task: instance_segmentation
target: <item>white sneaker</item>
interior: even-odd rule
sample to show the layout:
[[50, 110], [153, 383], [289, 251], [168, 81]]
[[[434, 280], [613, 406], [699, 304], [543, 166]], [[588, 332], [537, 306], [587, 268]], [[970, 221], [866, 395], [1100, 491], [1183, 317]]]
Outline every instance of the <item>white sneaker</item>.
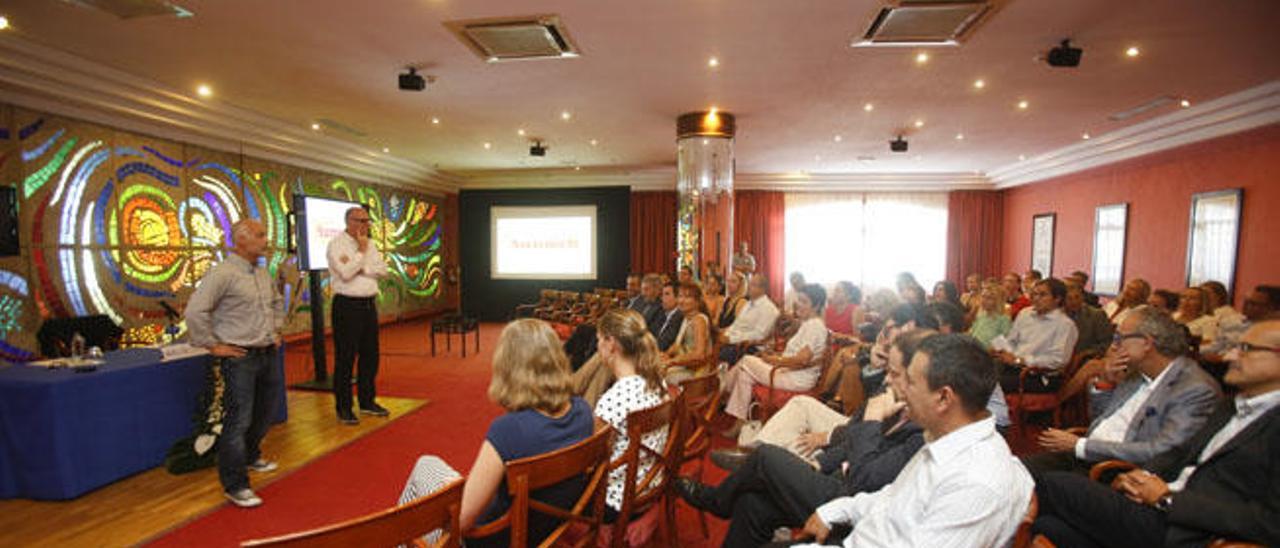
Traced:
[[249, 488], [243, 488], [233, 493], [224, 492], [224, 496], [234, 504], [239, 507], [244, 508], [252, 508], [260, 505], [264, 502]]
[[259, 473], [265, 473], [275, 471], [278, 467], [278, 463], [260, 458], [246, 466], [251, 471]]

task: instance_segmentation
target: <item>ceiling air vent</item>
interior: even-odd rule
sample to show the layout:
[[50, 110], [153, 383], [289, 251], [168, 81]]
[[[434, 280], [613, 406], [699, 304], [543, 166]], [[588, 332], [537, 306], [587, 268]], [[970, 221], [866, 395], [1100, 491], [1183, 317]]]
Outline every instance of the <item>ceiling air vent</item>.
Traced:
[[851, 45], [855, 47], [900, 46], [957, 46], [994, 8], [994, 3], [989, 1], [962, 0], [948, 1], [922, 1], [902, 0], [892, 5], [881, 7], [864, 35], [855, 39]]
[[557, 16], [551, 15], [525, 17], [458, 21], [444, 23], [466, 46], [487, 62], [566, 58], [579, 56], [580, 51], [574, 44]]

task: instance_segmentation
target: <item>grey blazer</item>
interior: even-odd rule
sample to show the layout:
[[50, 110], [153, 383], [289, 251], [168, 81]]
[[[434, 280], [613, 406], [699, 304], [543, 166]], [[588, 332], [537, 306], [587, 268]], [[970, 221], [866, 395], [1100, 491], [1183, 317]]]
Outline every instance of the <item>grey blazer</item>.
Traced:
[[[1085, 445], [1086, 461], [1120, 459], [1141, 464], [1155, 456], [1181, 444], [1197, 432], [1213, 412], [1221, 396], [1218, 383], [1192, 359], [1184, 356], [1174, 360], [1161, 383], [1150, 395], [1129, 426], [1122, 442], [1088, 440]], [[1142, 386], [1142, 379], [1136, 376], [1123, 382], [1113, 390], [1102, 407], [1105, 411], [1094, 419], [1089, 429], [1091, 434], [1102, 421], [1117, 411]]]

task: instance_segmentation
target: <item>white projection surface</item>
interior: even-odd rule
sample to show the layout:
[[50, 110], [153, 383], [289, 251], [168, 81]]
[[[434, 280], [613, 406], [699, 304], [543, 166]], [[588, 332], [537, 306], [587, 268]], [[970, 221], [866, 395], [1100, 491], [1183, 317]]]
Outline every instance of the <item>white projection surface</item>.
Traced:
[[303, 210], [300, 214], [300, 226], [301, 245], [305, 247], [305, 255], [303, 255], [303, 268], [307, 270], [322, 270], [328, 268], [326, 255], [327, 247], [330, 241], [346, 230], [345, 215], [347, 210], [361, 204], [311, 196], [305, 196]]
[[596, 205], [580, 206], [494, 206], [490, 208], [491, 228], [491, 277], [495, 279], [595, 279], [597, 275], [596, 262]]

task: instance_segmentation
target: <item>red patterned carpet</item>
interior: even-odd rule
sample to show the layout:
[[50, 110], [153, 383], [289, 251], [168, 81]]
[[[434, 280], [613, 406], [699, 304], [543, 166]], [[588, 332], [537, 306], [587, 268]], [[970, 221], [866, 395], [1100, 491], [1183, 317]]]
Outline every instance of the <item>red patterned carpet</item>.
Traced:
[[[419, 455], [436, 454], [464, 473], [474, 459], [489, 422], [502, 411], [487, 400], [489, 361], [501, 324], [483, 324], [481, 331], [481, 353], [462, 358], [455, 338], [452, 351], [446, 353], [441, 339], [436, 358], [430, 357], [426, 322], [421, 320], [383, 327], [381, 338], [383, 357], [378, 383], [380, 395], [430, 399], [429, 404], [338, 450], [261, 489], [265, 504], [255, 510], [243, 510], [227, 505], [152, 541], [155, 546], [230, 546], [249, 539], [268, 537], [342, 521], [389, 507], [396, 502], [408, 474]], [[678, 527], [682, 546], [719, 546], [726, 523], [710, 516], [711, 539], [703, 539], [695, 512], [681, 503], [678, 512]], [[291, 382], [307, 376], [309, 345], [297, 344], [289, 351], [286, 364]], [[716, 483], [724, 474], [708, 464], [708, 479]]]

